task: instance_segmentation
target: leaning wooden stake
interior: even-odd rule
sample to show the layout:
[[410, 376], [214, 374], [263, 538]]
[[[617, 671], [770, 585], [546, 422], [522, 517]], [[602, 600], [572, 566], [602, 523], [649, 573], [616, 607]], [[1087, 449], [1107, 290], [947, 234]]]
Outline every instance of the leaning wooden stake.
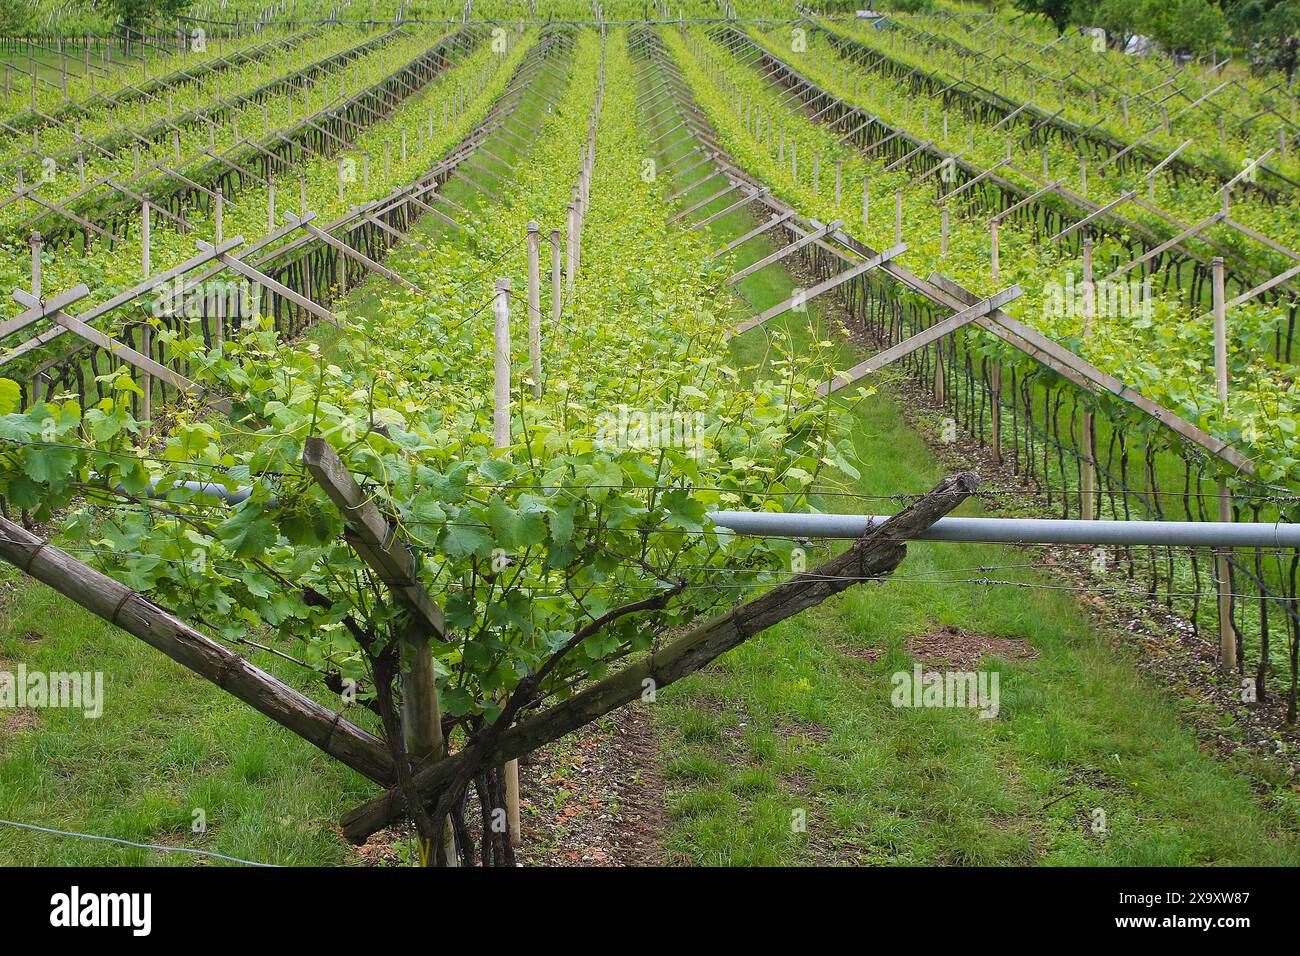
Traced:
[[[149, 279], [152, 273], [151, 250], [152, 212], [147, 193], [142, 199], [141, 212], [142, 278]], [[141, 376], [141, 395], [140, 399], [141, 419], [147, 423], [151, 420], [152, 412], [153, 376], [144, 371]], [[147, 318], [141, 329], [141, 352], [145, 355], [151, 357], [151, 328]], [[147, 443], [151, 427], [146, 423], [140, 433], [141, 444]]]
[[[1232, 620], [1231, 579], [1228, 549], [1217, 549], [1215, 556], [1217, 584], [1220, 642], [1220, 668], [1226, 674], [1238, 669], [1238, 654], [1237, 637]], [[1222, 257], [1213, 257], [1212, 264], [1214, 347], [1216, 389], [1218, 400], [1226, 410], [1229, 395], [1226, 323], [1226, 301], [1224, 285], [1224, 261]], [[1220, 478], [1217, 483], [1218, 521], [1229, 522], [1233, 517], [1231, 499], [1224, 479]]]
[[[700, 669], [754, 635], [858, 583], [890, 574], [906, 556], [906, 543], [956, 507], [978, 488], [978, 477], [970, 472], [945, 479], [929, 494], [871, 530], [840, 555], [691, 630], [660, 649], [548, 709], [493, 736], [488, 747], [470, 747], [437, 764], [420, 767], [412, 780], [422, 799], [433, 801], [459, 774], [512, 759], [555, 740], [644, 695], [648, 689], [660, 690]], [[346, 814], [341, 821], [343, 835], [358, 844], [406, 810], [401, 791], [392, 789]]]
[[395, 780], [393, 762], [383, 742], [212, 640], [122, 584], [70, 556], [13, 522], [0, 516], [0, 558], [94, 614], [134, 636], [261, 712], [338, 760], [384, 787]]

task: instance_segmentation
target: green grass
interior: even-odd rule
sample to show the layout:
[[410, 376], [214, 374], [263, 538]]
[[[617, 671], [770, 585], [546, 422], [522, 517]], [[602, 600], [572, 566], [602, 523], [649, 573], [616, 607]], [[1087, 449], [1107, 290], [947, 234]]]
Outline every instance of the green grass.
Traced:
[[[200, 848], [255, 861], [304, 865], [343, 864], [356, 858], [334, 828], [338, 815], [375, 792], [365, 780], [221, 690], [39, 584], [8, 570], [0, 579], [0, 669], [12, 671], [20, 660], [31, 670], [104, 672], [104, 713], [98, 719], [86, 719], [81, 712], [48, 708], [35, 711], [35, 725], [16, 731], [12, 711], [0, 711], [0, 819], [142, 842]], [[0, 865], [194, 865], [195, 857], [0, 827]], [[267, 655], [256, 655], [253, 662], [292, 683], [297, 675]], [[206, 816], [207, 834], [190, 832], [198, 809]], [[354, 709], [348, 717], [371, 727]], [[319, 687], [303, 690], [320, 697]]]

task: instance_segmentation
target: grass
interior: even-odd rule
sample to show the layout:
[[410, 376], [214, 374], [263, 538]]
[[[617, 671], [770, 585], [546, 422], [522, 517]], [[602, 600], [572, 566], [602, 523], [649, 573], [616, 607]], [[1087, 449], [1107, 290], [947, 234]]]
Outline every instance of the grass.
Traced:
[[[195, 847], [254, 861], [302, 865], [342, 864], [355, 857], [334, 830], [338, 814], [374, 793], [368, 782], [229, 695], [39, 584], [9, 571], [0, 576], [0, 670], [12, 670], [20, 660], [32, 671], [99, 671], [104, 673], [104, 714], [88, 720], [78, 711], [43, 709], [35, 713], [33, 726], [18, 731], [12, 711], [0, 711], [0, 819], [147, 843]], [[0, 865], [194, 865], [195, 857], [0, 827]], [[268, 655], [257, 655], [253, 662], [292, 683], [296, 675]], [[197, 810], [206, 824], [206, 833], [194, 833]]]

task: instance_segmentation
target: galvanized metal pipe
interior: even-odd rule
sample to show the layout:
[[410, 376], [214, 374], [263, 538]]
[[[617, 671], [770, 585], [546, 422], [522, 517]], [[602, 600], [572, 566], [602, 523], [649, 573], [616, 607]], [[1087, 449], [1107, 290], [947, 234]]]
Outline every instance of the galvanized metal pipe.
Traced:
[[[916, 538], [922, 541], [1118, 545], [1154, 545], [1182, 547], [1300, 548], [1300, 524], [1107, 520], [943, 517]], [[804, 538], [857, 538], [889, 516], [726, 511], [708, 513], [715, 524], [740, 534]]]
[[[1200, 522], [1177, 521], [943, 517], [918, 536], [917, 540], [947, 542], [974, 542], [1028, 544], [1066, 544], [1242, 548], [1300, 548], [1300, 523]], [[720, 511], [707, 514], [716, 525], [743, 535], [819, 539], [855, 539], [890, 516], [876, 515], [782, 513], [778, 512]], [[232, 490], [217, 482], [184, 481], [179, 484], [192, 492], [220, 498], [231, 504], [240, 504], [251, 496], [252, 488], [244, 485]]]

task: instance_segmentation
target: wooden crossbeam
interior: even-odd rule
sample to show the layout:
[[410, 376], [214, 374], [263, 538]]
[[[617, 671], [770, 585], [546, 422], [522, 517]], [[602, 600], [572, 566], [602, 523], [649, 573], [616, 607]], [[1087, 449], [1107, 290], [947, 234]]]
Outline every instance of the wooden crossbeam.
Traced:
[[368, 269], [412, 290], [419, 291], [418, 287], [384, 265], [371, 259], [347, 243], [308, 222], [303, 222], [290, 215], [289, 221], [299, 224], [308, 234], [334, 248], [363, 265]]
[[1136, 194], [1133, 190], [1124, 193], [1118, 198], [1096, 210], [1084, 218], [1067, 227], [1047, 241], [1048, 243], [1055, 242], [1069, 235], [1098, 218], [1112, 211], [1124, 203], [1135, 198]]
[[495, 202], [502, 202], [501, 197], [483, 185], [462, 173], [461, 173], [458, 167], [452, 171], [451, 175], [456, 178], [468, 184], [486, 195]]
[[989, 219], [986, 223], [998, 222], [1046, 194], [1059, 188], [1064, 180], [1058, 180], [1050, 183]]
[[742, 184], [738, 181], [733, 180], [726, 187], [680, 211], [668, 220], [669, 225], [674, 223], [697, 211], [706, 207], [717, 200], [740, 188]]
[[843, 220], [836, 220], [789, 243], [783, 247], [743, 268], [723, 281], [724, 286], [729, 286], [785, 258], [810, 244], [818, 241], [843, 226]]
[[[67, 330], [141, 370], [166, 382], [181, 391], [193, 394], [203, 393], [203, 388], [177, 372], [111, 337], [61, 309], [44, 316]], [[39, 306], [40, 300], [24, 290], [15, 290], [14, 297], [19, 303], [31, 307]]]
[[763, 197], [769, 190], [764, 188], [759, 190], [748, 190], [743, 198], [710, 215], [706, 218], [691, 225], [687, 231], [700, 230], [733, 211]]
[[1128, 272], [1147, 261], [1159, 255], [1168, 249], [1197, 234], [1209, 226], [1225, 218], [1225, 213], [1219, 211], [1199, 223], [1184, 230], [1172, 238], [1150, 249], [1138, 257], [1115, 270], [1106, 277], [1106, 281], [1110, 281]]
[[377, 216], [364, 212], [356, 211], [359, 218], [374, 225], [405, 244], [424, 251], [428, 250], [427, 246], [415, 240], [409, 235], [396, 228]]
[[748, 231], [727, 243], [709, 255], [711, 261], [719, 256], [731, 251], [746, 242], [789, 220], [794, 214], [792, 210], [778, 214], [773, 213], [768, 221]]
[[865, 376], [920, 349], [1019, 297], [1023, 293], [1018, 285], [1013, 285], [985, 299], [965, 308], [871, 357], [835, 377], [831, 382], [820, 385], [818, 389], [818, 397], [824, 397], [856, 382]]
[[[231, 269], [271, 290], [321, 319], [341, 328], [342, 324], [332, 313], [283, 284], [259, 271], [239, 258], [228, 254], [219, 254], [216, 259]], [[211, 244], [199, 240], [198, 245], [200, 249], [212, 249]]]
[[[1243, 471], [1254, 472], [1253, 463], [1226, 442], [1210, 435], [1173, 412], [1144, 396], [1131, 387], [1030, 327], [999, 310], [994, 310], [987, 318], [992, 321], [981, 321], [981, 327], [997, 334], [1041, 361], [1046, 357], [1052, 360], [1049, 367], [1070, 369], [1075, 375], [1074, 381], [1084, 383], [1088, 389], [1111, 394], [1138, 407], [1180, 435]], [[932, 276], [934, 287], [950, 298], [953, 306], [974, 304], [979, 298], [945, 276]], [[1011, 337], [1001, 335], [1002, 330], [1011, 333]], [[1017, 344], [1015, 338], [1027, 344]]]
[[90, 289], [84, 284], [79, 284], [71, 289], [44, 300], [37, 299], [36, 302], [18, 315], [0, 324], [0, 340], [35, 322], [48, 317], [75, 302], [87, 297]]
[[[712, 172], [678, 191], [666, 198], [665, 202], [671, 204], [676, 202], [704, 183], [721, 176], [727, 175], [719, 168], [715, 168]], [[709, 162], [710, 158], [707, 154], [693, 164], [676, 175], [682, 176]]]
[[797, 305], [833, 289], [877, 267], [907, 250], [906, 244], [900, 244], [827, 279], [798, 295], [794, 296], [766, 310], [761, 314], [741, 324], [732, 335], [738, 335], [757, 327], [793, 308]]

